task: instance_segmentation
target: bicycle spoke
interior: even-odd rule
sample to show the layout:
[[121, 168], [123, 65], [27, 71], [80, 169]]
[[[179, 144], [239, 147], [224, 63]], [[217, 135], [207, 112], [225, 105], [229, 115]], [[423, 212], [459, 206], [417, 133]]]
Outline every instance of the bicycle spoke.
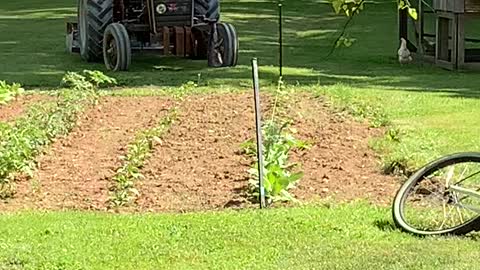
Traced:
[[453, 167], [451, 167], [447, 174], [446, 180], [445, 183], [445, 187], [449, 187], [450, 181], [453, 177], [455, 168]]
[[465, 178], [461, 180], [454, 184], [457, 185], [458, 185], [467, 180], [473, 177], [474, 176], [478, 175], [479, 173], [480, 175], [480, 170], [477, 172], [472, 174]]

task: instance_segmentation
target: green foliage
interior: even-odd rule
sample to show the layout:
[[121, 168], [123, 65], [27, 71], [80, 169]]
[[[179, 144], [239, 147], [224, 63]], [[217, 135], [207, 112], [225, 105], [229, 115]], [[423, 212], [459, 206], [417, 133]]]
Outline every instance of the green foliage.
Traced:
[[356, 40], [355, 38], [349, 38], [345, 36], [342, 36], [337, 40], [336, 47], [337, 48], [344, 46], [342, 47], [351, 47]]
[[416, 9], [414, 8], [412, 8], [412, 6], [409, 1], [410, 0], [399, 0], [398, 3], [398, 9], [400, 10], [404, 9], [408, 9], [408, 13], [412, 19], [416, 20], [418, 19], [418, 15]]
[[24, 91], [20, 84], [14, 83], [10, 85], [6, 82], [4, 81], [0, 81], [0, 105], [5, 104], [9, 102], [15, 98], [17, 96], [23, 93]]
[[61, 81], [61, 86], [66, 88], [77, 89], [81, 90], [82, 89], [89, 89], [93, 88], [93, 84], [87, 80], [88, 79], [84, 76], [75, 72], [67, 72], [64, 76]]
[[12, 125], [5, 124], [0, 126], [0, 198], [4, 198], [12, 196], [14, 192], [14, 188], [13, 181], [17, 173], [24, 173], [28, 175], [32, 175], [36, 157], [42, 150], [47, 145], [53, 141], [56, 137], [67, 134], [75, 125], [78, 115], [88, 106], [93, 105], [96, 101], [97, 95], [94, 89], [87, 84], [84, 77], [75, 73], [68, 73], [62, 81], [71, 83], [72, 88], [63, 90], [58, 93], [58, 98], [56, 102], [45, 102], [33, 105], [24, 116], [20, 118]]
[[98, 88], [104, 86], [108, 86], [117, 85], [117, 80], [104, 74], [103, 72], [95, 70], [94, 71], [88, 70], [84, 70], [83, 73], [87, 80], [91, 83], [96, 87]]
[[347, 95], [340, 95], [333, 97], [334, 106], [335, 106], [341, 110], [346, 112], [351, 115], [360, 119], [365, 119], [369, 121], [370, 126], [375, 128], [387, 126], [390, 124], [390, 120], [386, 112], [382, 109], [380, 100], [368, 100], [356, 99], [351, 96]]
[[[336, 14], [344, 14], [348, 17], [358, 14], [364, 9], [365, 0], [329, 0]], [[418, 15], [416, 9], [412, 7], [412, 6], [409, 0], [398, 0], [398, 9], [408, 9], [409, 14], [414, 20], [418, 20]]]
[[137, 134], [134, 141], [128, 146], [128, 150], [126, 156], [122, 157], [123, 161], [123, 165], [117, 170], [115, 175], [113, 178], [114, 183], [111, 189], [112, 194], [110, 201], [112, 207], [117, 207], [126, 205], [133, 202], [138, 197], [139, 193], [135, 186], [136, 181], [144, 177], [140, 172], [146, 160], [151, 156], [151, 153], [156, 143], [161, 143], [161, 137], [165, 135], [177, 117], [177, 109], [175, 108], [169, 111], [167, 116], [163, 118], [157, 126], [151, 129], [145, 130]]
[[[340, 34], [336, 40], [335, 39], [334, 45], [328, 56], [332, 54], [335, 49], [343, 46], [348, 48], [352, 46], [356, 39], [347, 37], [345, 33], [352, 20], [355, 15], [360, 13], [364, 8], [365, 0], [329, 0], [336, 14], [344, 13], [349, 18], [343, 27]], [[408, 14], [415, 20], [417, 20], [418, 16], [416, 9], [411, 6], [409, 0], [398, 0], [398, 9], [408, 9]]]
[[61, 86], [63, 87], [82, 90], [82, 89], [86, 89], [97, 88], [103, 86], [116, 85], [117, 83], [116, 79], [110, 77], [106, 75], [100, 71], [96, 71], [84, 70], [82, 75], [75, 72], [67, 72], [63, 78], [62, 77]]
[[[294, 197], [288, 192], [303, 176], [303, 172], [292, 172], [297, 165], [289, 162], [289, 155], [292, 150], [299, 150], [308, 149], [309, 146], [304, 142], [296, 139], [291, 133], [295, 133], [293, 129], [288, 129], [288, 123], [280, 125], [272, 120], [266, 123], [262, 129], [264, 141], [264, 184], [266, 197], [270, 203], [278, 201], [295, 201]], [[255, 198], [259, 197], [258, 163], [256, 161], [249, 171], [252, 177], [250, 181], [249, 193]], [[245, 154], [256, 157], [257, 153], [256, 145], [252, 139], [242, 144], [243, 149]]]
[[360, 11], [364, 9], [364, 5], [365, 1], [363, 0], [331, 0], [331, 4], [336, 14], [344, 13], [345, 15], [349, 17], [353, 15], [353, 14], [357, 14], [361, 12]]
[[180, 86], [180, 91], [183, 92], [190, 92], [194, 90], [194, 89], [198, 87], [198, 83], [192, 82], [194, 81], [189, 81], [185, 83]]

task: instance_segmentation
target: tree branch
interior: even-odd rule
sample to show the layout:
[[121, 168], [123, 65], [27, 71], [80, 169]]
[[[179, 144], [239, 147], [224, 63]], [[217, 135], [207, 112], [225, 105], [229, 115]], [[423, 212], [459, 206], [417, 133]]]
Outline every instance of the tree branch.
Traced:
[[344, 25], [340, 34], [336, 39], [333, 44], [331, 49], [329, 52], [325, 57], [325, 59], [331, 56], [334, 52], [337, 47], [337, 44], [339, 40], [343, 37], [349, 25], [353, 20], [353, 19], [357, 13], [357, 11], [360, 7], [365, 1], [366, 0], [361, 0], [352, 11], [352, 14], [348, 19]]

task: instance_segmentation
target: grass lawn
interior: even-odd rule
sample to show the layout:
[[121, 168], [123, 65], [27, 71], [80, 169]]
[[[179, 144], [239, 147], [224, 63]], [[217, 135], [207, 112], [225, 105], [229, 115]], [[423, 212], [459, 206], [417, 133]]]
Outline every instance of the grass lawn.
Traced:
[[[478, 136], [480, 125], [479, 87], [480, 77], [475, 72], [450, 72], [426, 65], [399, 66], [396, 60], [397, 43], [395, 5], [392, 1], [382, 1], [369, 4], [365, 12], [356, 18], [348, 34], [358, 39], [352, 48], [340, 49], [331, 57], [325, 58], [337, 33], [346, 19], [334, 15], [329, 5], [307, 0], [290, 2], [285, 5], [285, 81], [299, 90], [306, 90], [329, 95], [339, 100], [341, 106], [349, 106], [359, 101], [364, 110], [379, 109], [397, 127], [401, 129], [400, 142], [375, 142], [375, 147], [383, 154], [385, 166], [398, 162], [412, 170], [431, 159], [447, 153], [466, 150], [473, 151], [479, 150]], [[142, 54], [136, 55], [130, 72], [114, 74], [131, 91], [148, 86], [153, 89], [176, 88], [192, 80], [207, 88], [245, 91], [251, 87], [249, 61], [252, 57], [259, 57], [264, 88], [275, 85], [278, 71], [275, 67], [277, 60], [276, 36], [277, 24], [275, 4], [267, 1], [223, 1], [223, 20], [236, 24], [239, 34], [241, 51], [239, 67], [231, 69], [208, 69], [204, 61], [192, 61], [184, 59], [166, 58]], [[64, 17], [76, 15], [74, 2], [38, 0], [25, 9], [23, 3], [11, 2], [3, 4], [0, 10], [0, 78], [21, 83], [31, 89], [36, 87], [47, 88], [56, 87], [65, 70], [78, 71], [85, 69], [104, 69], [101, 64], [88, 64], [81, 61], [79, 56], [64, 53]], [[176, 66], [181, 67], [182, 71], [160, 71], [152, 69], [154, 65]], [[470, 29], [468, 34], [475, 35]]]
[[[264, 211], [216, 212], [175, 215], [168, 214], [148, 215], [117, 215], [69, 212], [63, 213], [14, 213], [0, 215], [0, 269], [182, 269], [186, 268], [323, 269], [457, 269], [476, 268], [479, 246], [476, 238], [416, 238], [391, 229], [389, 209], [356, 203], [347, 205], [290, 208]], [[457, 151], [479, 151], [480, 117], [480, 76], [473, 72], [450, 72], [427, 65], [399, 66], [396, 60], [397, 41], [395, 3], [390, 1], [377, 1], [366, 6], [366, 11], [356, 18], [348, 33], [357, 40], [353, 47], [336, 51], [332, 57], [325, 58], [338, 30], [346, 19], [334, 15], [329, 5], [312, 0], [298, 0], [285, 3], [285, 83], [296, 91], [307, 91], [330, 97], [335, 105], [372, 122], [391, 122], [387, 128], [393, 136], [373, 139], [371, 144], [381, 155], [384, 167], [396, 162], [412, 169], [440, 155]], [[152, 95], [163, 91], [171, 92], [190, 81], [198, 82], [202, 91], [250, 91], [250, 57], [260, 58], [263, 89], [273, 89], [277, 83], [276, 5], [268, 1], [222, 0], [222, 20], [234, 23], [241, 38], [240, 66], [229, 69], [208, 69], [204, 61], [166, 58], [143, 54], [134, 56], [130, 72], [109, 74], [119, 79], [125, 95]], [[83, 63], [78, 56], [64, 53], [64, 17], [75, 15], [75, 1], [47, 0], [5, 1], [0, 7], [0, 80], [21, 83], [31, 90], [56, 88], [66, 70], [103, 69], [103, 65]], [[154, 65], [182, 67], [182, 71], [156, 71]]]
[[215, 212], [175, 215], [117, 215], [82, 213], [25, 213], [0, 216], [0, 269], [464, 269], [475, 267], [475, 260], [480, 254], [478, 241], [474, 238], [432, 238], [424, 239], [411, 237], [391, 228], [388, 211], [360, 203], [343, 205], [296, 208], [261, 211]]

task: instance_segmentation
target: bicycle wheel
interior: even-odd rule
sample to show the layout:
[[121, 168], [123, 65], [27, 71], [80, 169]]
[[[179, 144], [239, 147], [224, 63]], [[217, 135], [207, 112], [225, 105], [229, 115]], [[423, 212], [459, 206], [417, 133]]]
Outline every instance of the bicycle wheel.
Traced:
[[458, 153], [441, 158], [430, 163], [418, 171], [407, 180], [399, 190], [394, 200], [393, 209], [393, 218], [396, 225], [408, 232], [418, 235], [427, 235], [464, 234], [480, 228], [480, 153]]

